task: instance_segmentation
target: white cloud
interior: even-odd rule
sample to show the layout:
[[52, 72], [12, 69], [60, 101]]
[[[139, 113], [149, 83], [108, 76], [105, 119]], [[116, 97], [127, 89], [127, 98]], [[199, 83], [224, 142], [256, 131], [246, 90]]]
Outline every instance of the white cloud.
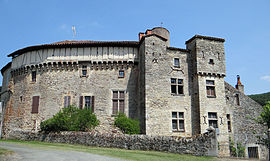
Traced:
[[259, 78], [262, 80], [269, 81], [270, 83], [270, 75], [266, 75], [268, 76], [263, 76]]

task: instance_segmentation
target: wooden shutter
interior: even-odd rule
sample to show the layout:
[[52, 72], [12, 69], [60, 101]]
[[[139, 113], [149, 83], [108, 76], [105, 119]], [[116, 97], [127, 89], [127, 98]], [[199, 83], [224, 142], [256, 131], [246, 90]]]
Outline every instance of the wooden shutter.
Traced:
[[38, 113], [39, 101], [39, 96], [33, 96], [32, 99], [32, 113]]
[[124, 100], [120, 100], [119, 103], [119, 112], [124, 113]]
[[79, 104], [79, 108], [82, 109], [83, 107], [83, 96], [80, 96]]
[[114, 114], [114, 115], [118, 113], [118, 100], [113, 100], [113, 109], [112, 114]]
[[94, 111], [94, 106], [95, 102], [94, 104], [95, 100], [95, 96], [92, 96], [92, 100], [91, 104], [92, 102], [91, 109], [93, 113]]
[[64, 106], [65, 108], [70, 106], [70, 104], [71, 96], [64, 96]]
[[71, 103], [71, 96], [67, 96], [68, 99], [67, 104], [69, 107]]

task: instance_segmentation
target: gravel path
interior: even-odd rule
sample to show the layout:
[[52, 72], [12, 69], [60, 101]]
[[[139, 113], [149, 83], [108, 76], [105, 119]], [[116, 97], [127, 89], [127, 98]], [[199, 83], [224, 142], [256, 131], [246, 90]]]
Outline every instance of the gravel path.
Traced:
[[58, 150], [53, 149], [45, 148], [34, 147], [11, 143], [6, 143], [0, 142], [0, 147], [13, 151], [15, 154], [10, 156], [6, 156], [6, 157], [0, 159], [7, 161], [43, 161], [118, 161], [122, 159], [118, 159], [104, 156], [93, 154], [88, 153], [80, 152], [65, 150]]

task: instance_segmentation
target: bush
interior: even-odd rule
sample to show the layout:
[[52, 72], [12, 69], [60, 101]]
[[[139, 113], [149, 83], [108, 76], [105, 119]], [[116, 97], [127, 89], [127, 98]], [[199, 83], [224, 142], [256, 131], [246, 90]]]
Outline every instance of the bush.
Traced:
[[229, 149], [230, 147], [230, 155], [234, 157], [245, 157], [245, 146], [244, 148], [240, 142], [238, 142], [236, 146], [236, 148], [234, 143], [231, 139], [230, 137], [229, 139], [230, 145]]
[[114, 124], [124, 132], [122, 133], [129, 134], [140, 134], [140, 127], [139, 122], [138, 120], [134, 120], [124, 115], [126, 114], [120, 113], [119, 113], [116, 118]]
[[74, 106], [70, 106], [68, 107], [63, 109], [51, 118], [47, 120], [41, 122], [40, 127], [41, 127], [41, 131], [51, 132], [68, 131], [87, 131], [93, 128], [99, 124], [99, 119], [98, 121], [94, 113], [87, 109], [80, 109]]

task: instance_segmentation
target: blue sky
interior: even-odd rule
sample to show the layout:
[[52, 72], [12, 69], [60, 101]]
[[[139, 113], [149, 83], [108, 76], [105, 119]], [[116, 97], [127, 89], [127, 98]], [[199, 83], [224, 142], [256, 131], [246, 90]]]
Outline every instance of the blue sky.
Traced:
[[[227, 76], [225, 80], [234, 86], [236, 82], [236, 75], [239, 74], [244, 85], [246, 94], [253, 94], [257, 93], [270, 92], [270, 73], [269, 66], [270, 54], [269, 50], [270, 24], [270, 0], [228, 0], [224, 1], [214, 0], [192, 0], [188, 1], [180, 0], [162, 0], [144, 1], [138, 0], [134, 1], [122, 0], [60, 0], [0, 0], [0, 69], [12, 59], [7, 57], [8, 54], [23, 47], [72, 39], [72, 25], [75, 25], [77, 33], [75, 40], [102, 40], [106, 41], [110, 40], [114, 41], [125, 40], [138, 40], [138, 33], [159, 26], [163, 23], [163, 27], [167, 28], [171, 34], [170, 45], [176, 47], [185, 48], [185, 41], [197, 34], [220, 37], [226, 39], [225, 46]], [[2, 83], [2, 75], [0, 80]]]

